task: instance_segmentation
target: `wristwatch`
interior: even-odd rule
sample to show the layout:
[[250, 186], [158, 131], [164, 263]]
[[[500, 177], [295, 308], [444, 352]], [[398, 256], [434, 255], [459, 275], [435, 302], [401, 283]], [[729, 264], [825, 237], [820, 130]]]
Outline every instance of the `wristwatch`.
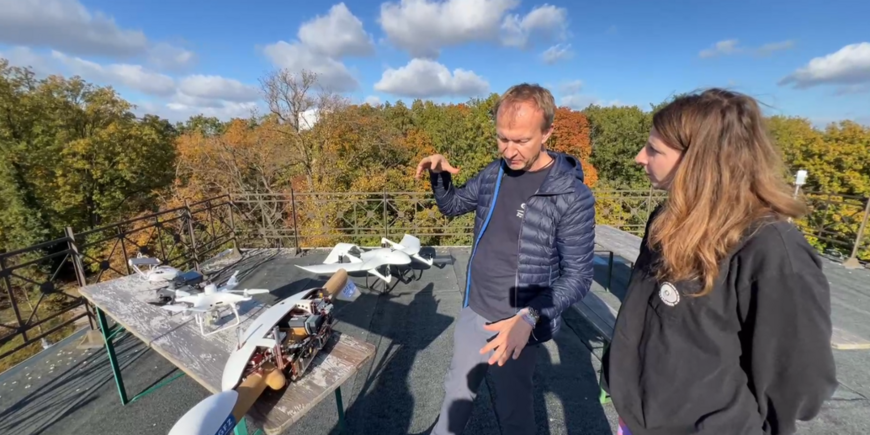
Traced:
[[540, 316], [537, 310], [531, 307], [525, 307], [520, 312], [521, 316], [528, 322], [529, 322], [531, 326], [535, 326], [538, 323]]

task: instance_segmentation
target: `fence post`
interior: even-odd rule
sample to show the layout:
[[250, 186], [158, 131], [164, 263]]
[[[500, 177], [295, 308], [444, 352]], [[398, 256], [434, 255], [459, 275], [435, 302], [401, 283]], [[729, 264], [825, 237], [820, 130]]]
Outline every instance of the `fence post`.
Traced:
[[297, 210], [297, 206], [295, 200], [295, 194], [292, 183], [290, 187], [291, 199], [291, 205], [293, 221], [294, 241], [294, 249], [298, 255], [299, 249], [300, 251], [298, 235], [297, 216], [296, 218]]
[[389, 238], [388, 227], [387, 209], [388, 207], [387, 202], [387, 198], [386, 185], [383, 190], [383, 214], [384, 234], [384, 238]]
[[849, 268], [856, 268], [860, 267], [860, 263], [857, 258], [858, 250], [860, 249], [865, 230], [870, 219], [870, 197], [868, 197], [866, 201], [865, 208], [863, 214], [863, 219], [858, 231], [851, 255], [844, 263], [844, 267]]
[[[67, 238], [68, 247], [73, 252], [73, 265], [79, 286], [83, 287], [87, 285], [86, 277], [83, 264], [81, 260], [81, 255], [75, 240], [74, 233], [72, 227], [66, 226], [64, 231]], [[95, 320], [91, 311], [89, 308], [89, 303], [85, 301], [85, 307], [91, 330], [95, 330], [96, 328]]]
[[66, 236], [69, 249], [73, 252], [73, 264], [79, 286], [83, 287], [87, 285], [86, 278], [83, 265], [81, 261], [81, 255], [76, 244], [72, 227], [67, 226], [64, 231]]
[[201, 272], [200, 267], [198, 256], [198, 250], [195, 237], [193, 224], [192, 222], [193, 218], [189, 206], [188, 200], [186, 198], [184, 201], [185, 215], [186, 218], [188, 231], [190, 235], [191, 244], [193, 255], [194, 267], [197, 272]]
[[233, 248], [237, 253], [238, 251], [237, 235], [236, 233], [234, 221], [233, 207], [235, 206], [232, 196], [228, 195], [228, 205], [230, 226], [230, 230], [232, 234]]
[[[27, 342], [27, 337], [26, 333], [23, 329], [25, 322], [23, 321], [16, 301], [12, 283], [10, 278], [11, 274], [11, 270], [7, 270], [7, 265], [4, 257], [0, 255], [0, 272], [2, 272], [2, 276], [5, 284], [7, 293], [18, 323], [19, 330], [21, 331], [22, 338]], [[0, 250], [0, 254], [6, 254], [6, 249]], [[24, 297], [27, 297], [26, 293]]]

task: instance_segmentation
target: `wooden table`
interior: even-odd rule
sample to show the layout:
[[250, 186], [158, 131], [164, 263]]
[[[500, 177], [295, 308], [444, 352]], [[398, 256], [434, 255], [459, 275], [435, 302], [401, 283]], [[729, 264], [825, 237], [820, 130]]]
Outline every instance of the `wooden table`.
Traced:
[[[202, 336], [192, 316], [172, 313], [148, 302], [157, 300], [156, 291], [166, 283], [148, 283], [136, 274], [84, 287], [79, 292], [94, 305], [122, 403], [125, 405], [150, 392], [146, 391], [128, 400], [114, 350], [113, 335], [120, 330], [110, 331], [106, 316], [114, 319], [119, 326], [128, 331], [202, 385], [212, 393], [220, 393], [221, 377], [225, 362], [237, 342], [238, 329], [244, 330], [257, 315], [268, 307], [254, 300], [239, 304], [240, 325], [208, 336]], [[280, 433], [296, 422], [329, 394], [334, 392], [337, 400], [340, 426], [344, 423], [344, 411], [339, 386], [354, 374], [364, 362], [374, 354], [375, 346], [336, 331], [332, 338], [314, 360], [303, 378], [280, 391], [266, 391], [247, 415], [252, 424], [270, 435]], [[219, 327], [236, 320], [229, 311], [215, 326]], [[236, 434], [246, 434], [246, 424], [239, 423]]]

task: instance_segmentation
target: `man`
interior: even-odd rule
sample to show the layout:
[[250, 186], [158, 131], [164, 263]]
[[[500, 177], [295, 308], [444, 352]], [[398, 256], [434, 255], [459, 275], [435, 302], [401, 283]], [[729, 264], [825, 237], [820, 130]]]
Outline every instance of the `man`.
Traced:
[[561, 313], [586, 295], [593, 280], [594, 200], [590, 189], [584, 185], [580, 161], [568, 155], [549, 151], [544, 146], [553, 131], [555, 104], [551, 92], [537, 85], [522, 84], [510, 88], [499, 100], [494, 110], [500, 158], [490, 164], [461, 187], [453, 185], [451, 176], [459, 172], [442, 155], [433, 155], [419, 162], [416, 177], [428, 169], [438, 208], [444, 215], [455, 216], [475, 211], [474, 239], [463, 303], [454, 334], [454, 355], [444, 382], [445, 398], [433, 434], [457, 434], [463, 430], [471, 414], [476, 392], [486, 372], [490, 371], [497, 391], [495, 409], [503, 434], [536, 434], [533, 404], [533, 376], [537, 351], [542, 343], [551, 339], [561, 326]]

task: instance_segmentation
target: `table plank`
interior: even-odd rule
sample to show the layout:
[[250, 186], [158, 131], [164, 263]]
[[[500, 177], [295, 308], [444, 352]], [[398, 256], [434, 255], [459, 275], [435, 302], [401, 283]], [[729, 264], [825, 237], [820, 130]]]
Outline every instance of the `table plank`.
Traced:
[[639, 255], [642, 238], [637, 236], [606, 225], [596, 225], [595, 230], [595, 243], [621, 257], [631, 262], [635, 262]]
[[[84, 287], [80, 291], [83, 296], [151, 348], [164, 357], [212, 393], [220, 392], [222, 372], [226, 361], [237, 343], [238, 331], [244, 331], [257, 315], [268, 307], [254, 300], [239, 304], [240, 325], [203, 337], [192, 316], [169, 312], [148, 302], [156, 299], [155, 290], [165, 284], [150, 283], [132, 275]], [[268, 434], [283, 432], [355, 373], [364, 362], [374, 354], [375, 346], [334, 331], [330, 340], [312, 362], [305, 376], [280, 391], [267, 390], [248, 414], [251, 425], [262, 428]], [[228, 312], [215, 326], [220, 327], [234, 321], [232, 313]], [[207, 332], [211, 329], [206, 325]]]

